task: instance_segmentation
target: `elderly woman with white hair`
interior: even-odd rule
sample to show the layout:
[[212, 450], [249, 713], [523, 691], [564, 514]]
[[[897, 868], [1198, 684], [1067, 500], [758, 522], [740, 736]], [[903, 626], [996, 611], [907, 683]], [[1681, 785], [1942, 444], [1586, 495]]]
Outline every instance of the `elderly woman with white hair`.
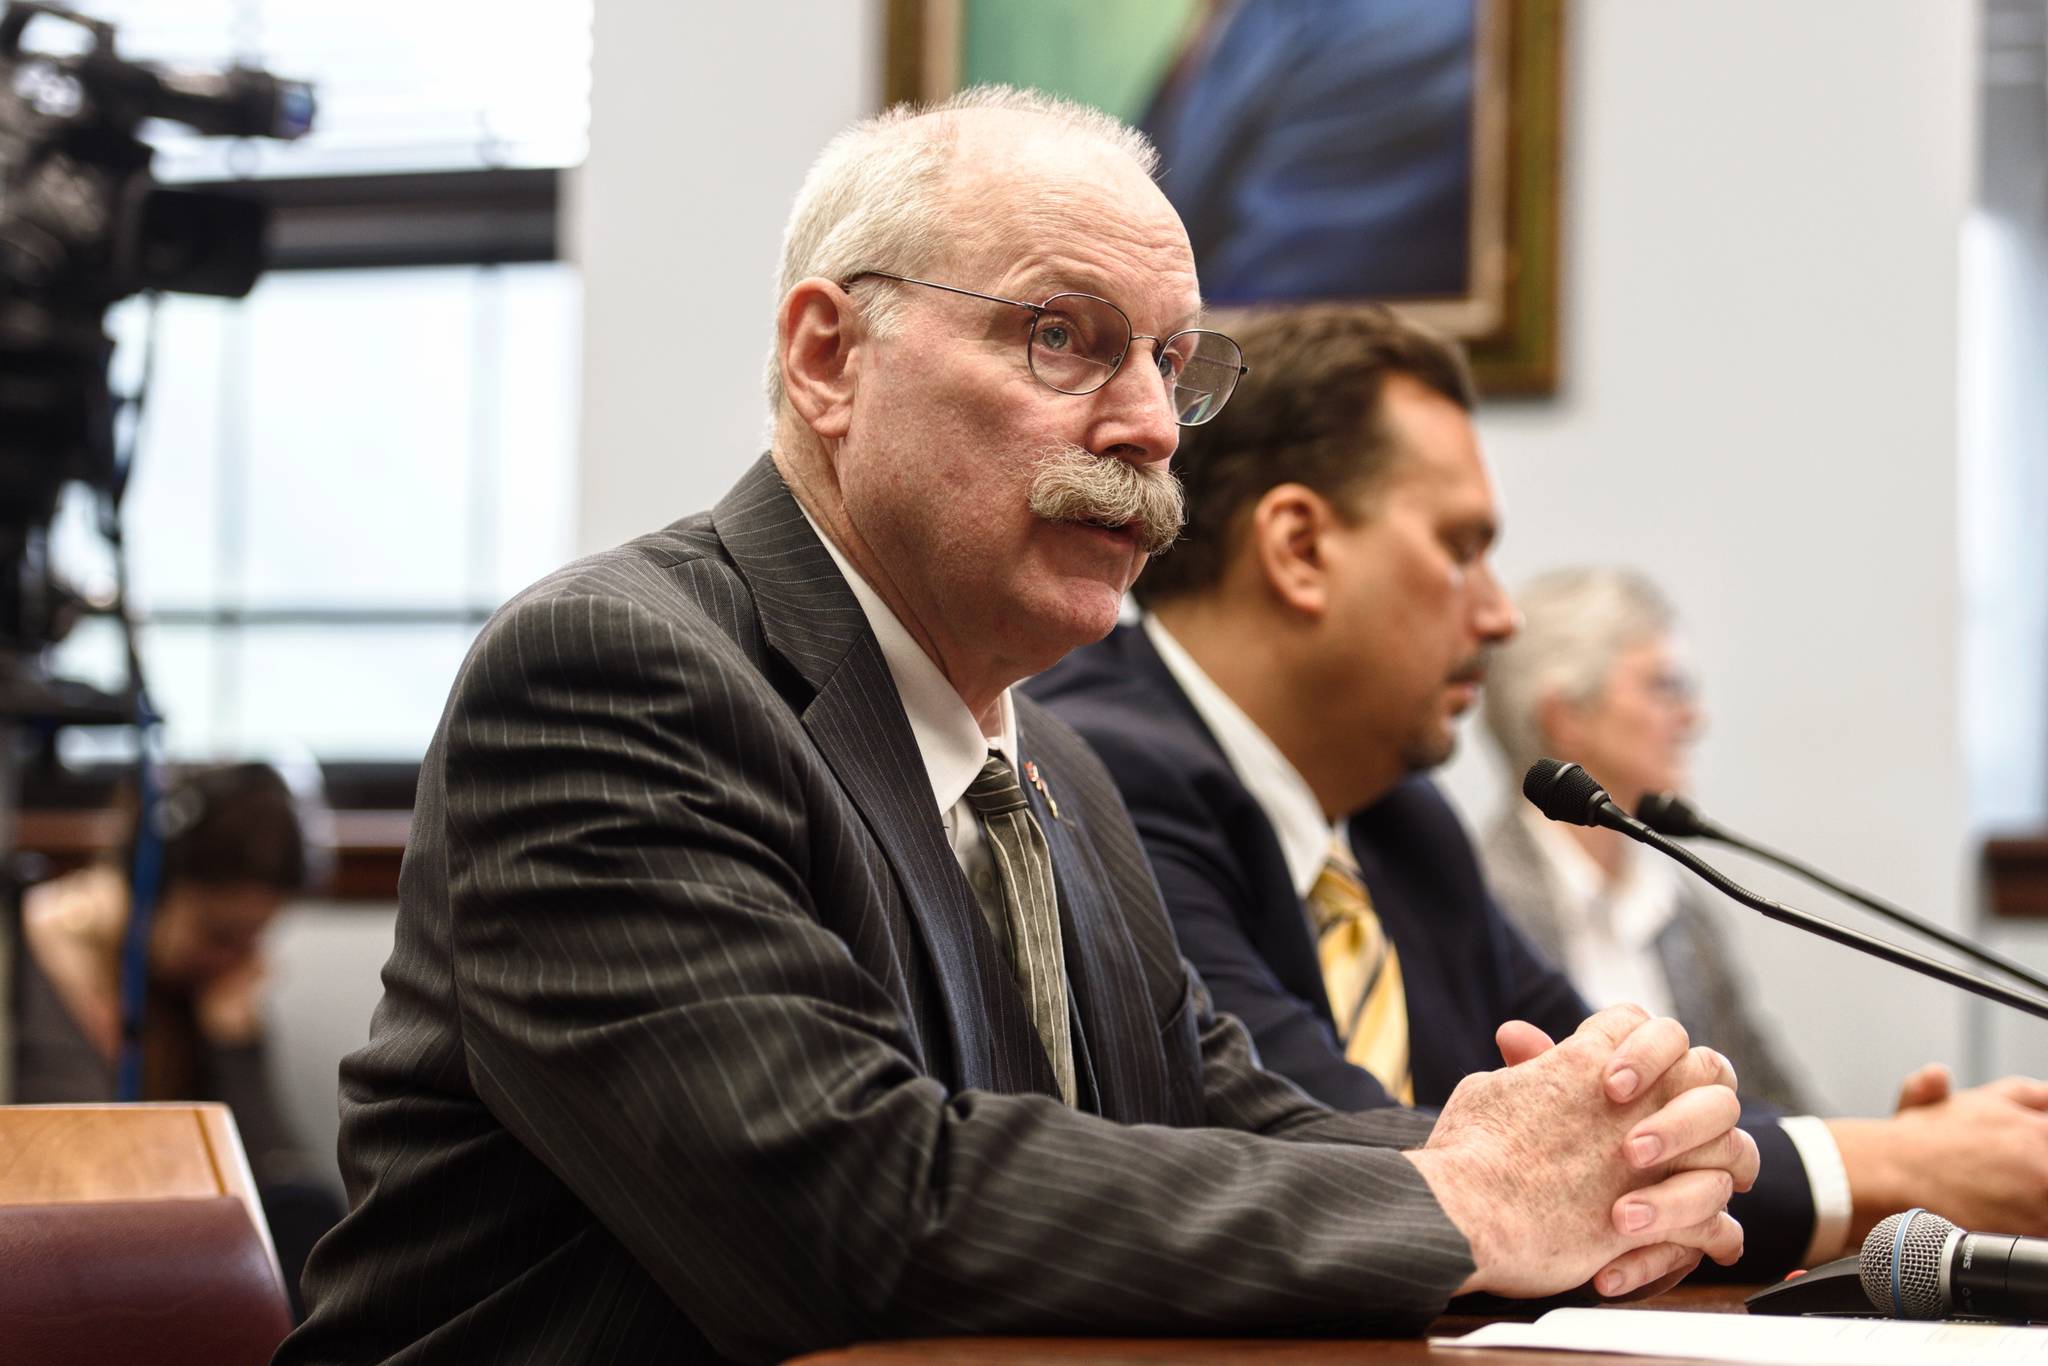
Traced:
[[[1631, 1001], [1679, 1019], [1695, 1038], [1709, 1041], [1734, 1061], [1748, 1094], [1808, 1114], [1813, 1104], [1747, 1008], [1743, 986], [1724, 945], [1725, 927], [1690, 876], [1611, 830], [1551, 823], [1519, 798], [1511, 800], [1482, 843], [1487, 878], [1506, 913], [1594, 1001]], [[1489, 667], [1484, 716], [1514, 775], [1544, 756], [1580, 763], [1627, 810], [1649, 791], [1684, 791], [1700, 714], [1675, 634], [1675, 614], [1662, 592], [1633, 571], [1595, 568], [1552, 572], [1531, 582], [1517, 598], [1526, 623]]]

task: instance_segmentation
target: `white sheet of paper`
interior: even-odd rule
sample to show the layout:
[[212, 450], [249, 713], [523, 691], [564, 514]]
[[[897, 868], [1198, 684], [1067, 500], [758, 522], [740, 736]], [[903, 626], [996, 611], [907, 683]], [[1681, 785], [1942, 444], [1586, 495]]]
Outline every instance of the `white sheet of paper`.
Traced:
[[2007, 1362], [2048, 1366], [2048, 1329], [1987, 1324], [1827, 1318], [1597, 1308], [1553, 1310], [1532, 1324], [1495, 1323], [1458, 1338], [1431, 1338], [1432, 1349], [1525, 1348], [1670, 1357], [1717, 1362], [1841, 1366], [1997, 1366]]

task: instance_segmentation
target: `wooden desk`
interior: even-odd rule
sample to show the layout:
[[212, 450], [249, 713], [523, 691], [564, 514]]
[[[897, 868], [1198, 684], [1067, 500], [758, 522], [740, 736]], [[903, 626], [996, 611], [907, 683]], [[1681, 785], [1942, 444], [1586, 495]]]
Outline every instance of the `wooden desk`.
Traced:
[[[1031, 1366], [1037, 1362], [1066, 1366], [1129, 1366], [1134, 1363], [1197, 1362], [1268, 1362], [1307, 1366], [1312, 1363], [1431, 1363], [1435, 1366], [1614, 1366], [1618, 1361], [1669, 1362], [1666, 1358], [1618, 1358], [1612, 1355], [1509, 1350], [1433, 1353], [1424, 1337], [1403, 1339], [1189, 1338], [945, 1338], [867, 1344], [807, 1355], [795, 1360], [803, 1366], [928, 1366], [940, 1362], [985, 1366]], [[1741, 1313], [1743, 1299], [1755, 1286], [1684, 1286], [1663, 1296], [1631, 1307]], [[1448, 1315], [1431, 1326], [1430, 1336], [1460, 1336], [1492, 1320]]]

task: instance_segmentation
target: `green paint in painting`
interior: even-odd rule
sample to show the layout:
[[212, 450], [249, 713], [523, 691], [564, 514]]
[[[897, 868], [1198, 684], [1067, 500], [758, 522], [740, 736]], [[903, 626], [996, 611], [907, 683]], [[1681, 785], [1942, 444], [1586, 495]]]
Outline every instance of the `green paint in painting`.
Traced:
[[1200, 19], [1204, 0], [962, 0], [962, 84], [1001, 83], [1034, 88], [1097, 107], [1132, 123], [1141, 117], [1179, 51], [1186, 31]]

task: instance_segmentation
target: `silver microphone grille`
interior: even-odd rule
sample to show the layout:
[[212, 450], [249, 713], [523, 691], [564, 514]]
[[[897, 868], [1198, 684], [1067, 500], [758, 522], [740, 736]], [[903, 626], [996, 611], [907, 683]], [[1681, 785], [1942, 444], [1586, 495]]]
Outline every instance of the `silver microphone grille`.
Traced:
[[1939, 1287], [1941, 1253], [1955, 1225], [1940, 1216], [1917, 1209], [1883, 1218], [1865, 1239], [1860, 1256], [1860, 1277], [1865, 1293], [1878, 1311], [1914, 1319], [1942, 1318], [1944, 1310]]

